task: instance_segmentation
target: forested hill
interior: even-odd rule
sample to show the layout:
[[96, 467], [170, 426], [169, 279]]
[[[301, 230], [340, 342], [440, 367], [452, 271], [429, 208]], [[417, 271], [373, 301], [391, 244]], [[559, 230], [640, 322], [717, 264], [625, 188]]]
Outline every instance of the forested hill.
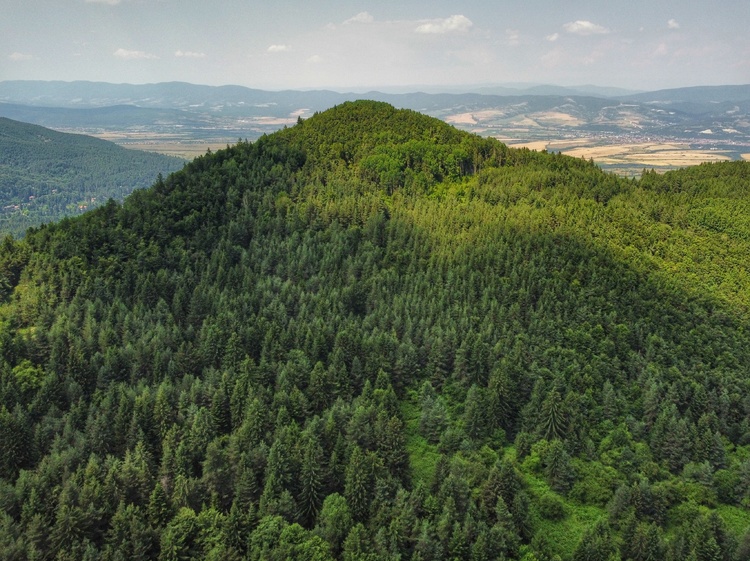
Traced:
[[87, 136], [57, 132], [46, 128], [0, 117], [0, 234], [11, 233], [18, 237], [29, 227], [77, 214], [104, 203], [110, 198], [121, 200], [135, 189], [150, 186], [161, 172], [165, 175], [182, 167], [183, 161], [172, 157], [125, 149], [112, 143]]
[[750, 163], [732, 162], [628, 180], [605, 174], [589, 161], [521, 150], [456, 131], [439, 121], [372, 101], [343, 104], [275, 134], [203, 156], [145, 190], [72, 219], [31, 230], [21, 242], [6, 238], [0, 253], [0, 546], [3, 559], [442, 560], [744, 560], [750, 557], [750, 351], [748, 266]]

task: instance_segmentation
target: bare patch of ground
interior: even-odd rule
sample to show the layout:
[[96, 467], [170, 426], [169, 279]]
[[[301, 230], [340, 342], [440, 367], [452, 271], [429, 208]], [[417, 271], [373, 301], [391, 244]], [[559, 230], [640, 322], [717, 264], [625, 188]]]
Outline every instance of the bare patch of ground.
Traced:
[[539, 140], [519, 142], [517, 139], [506, 139], [495, 137], [499, 140], [513, 147], [525, 147], [534, 150], [546, 150], [550, 152], [558, 152], [567, 153], [572, 149], [581, 146], [587, 146], [592, 144], [592, 140], [587, 138], [559, 140]]
[[539, 123], [528, 117], [523, 117], [513, 121], [513, 125], [523, 127], [537, 128], [541, 126]]
[[583, 124], [583, 121], [572, 115], [566, 113], [550, 111], [551, 112], [534, 113], [533, 118], [538, 122], [540, 122], [565, 126], [577, 126]]
[[540, 151], [545, 150], [549, 150], [549, 142], [542, 140], [540, 141], [534, 141], [519, 143], [508, 143], [508, 145], [517, 148], [527, 148], [531, 150], [535, 150]]
[[477, 124], [477, 120], [475, 118], [472, 113], [463, 113], [449, 116], [444, 120], [451, 124], [470, 124], [472, 125]]
[[461, 113], [450, 115], [444, 118], [445, 122], [456, 125], [473, 125], [490, 123], [503, 118], [506, 116], [506, 112], [495, 110], [485, 110], [481, 111]]

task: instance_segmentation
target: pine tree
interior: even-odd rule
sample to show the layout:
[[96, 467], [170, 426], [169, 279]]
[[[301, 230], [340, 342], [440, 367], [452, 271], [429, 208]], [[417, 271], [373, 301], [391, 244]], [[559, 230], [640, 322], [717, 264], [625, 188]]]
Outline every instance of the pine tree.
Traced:
[[150, 496], [147, 510], [149, 520], [152, 526], [156, 528], [160, 527], [164, 527], [173, 516], [173, 512], [169, 504], [168, 497], [162, 482], [156, 482]]
[[565, 433], [566, 427], [566, 417], [563, 402], [560, 394], [557, 389], [553, 389], [548, 395], [542, 404], [541, 411], [541, 433], [545, 439], [550, 440], [562, 438]]
[[131, 504], [127, 505], [121, 503], [112, 519], [102, 556], [104, 560], [131, 559], [135, 561], [145, 561], [153, 558], [154, 548], [154, 535], [148, 524], [144, 519], [141, 509]]
[[489, 401], [486, 397], [484, 390], [474, 384], [470, 388], [466, 396], [463, 420], [466, 433], [471, 439], [483, 439], [492, 429], [489, 411]]
[[345, 473], [345, 495], [347, 502], [351, 509], [352, 515], [355, 521], [361, 522], [367, 519], [372, 495], [374, 480], [372, 461], [362, 450], [359, 446], [354, 446]]
[[159, 561], [182, 561], [188, 559], [196, 558], [199, 553], [198, 539], [200, 530], [195, 512], [191, 509], [187, 508], [181, 508], [167, 526], [161, 534], [160, 543], [160, 550]]
[[563, 445], [560, 440], [553, 440], [549, 444], [542, 460], [543, 461], [546, 478], [552, 489], [558, 492], [564, 492], [569, 489], [575, 476], [573, 469], [570, 463], [570, 458]]
[[323, 472], [324, 468], [323, 461], [323, 450], [313, 438], [309, 438], [306, 445], [300, 475], [299, 518], [306, 527], [312, 526], [319, 511], [323, 500]]
[[397, 416], [393, 416], [389, 417], [385, 411], [381, 411], [378, 415], [375, 428], [377, 447], [378, 454], [383, 461], [384, 467], [395, 477], [403, 481], [408, 478], [408, 453], [406, 447], [406, 442], [403, 423]]
[[375, 561], [379, 558], [377, 554], [373, 552], [373, 546], [370, 541], [365, 528], [360, 522], [352, 527], [343, 544], [342, 561]]

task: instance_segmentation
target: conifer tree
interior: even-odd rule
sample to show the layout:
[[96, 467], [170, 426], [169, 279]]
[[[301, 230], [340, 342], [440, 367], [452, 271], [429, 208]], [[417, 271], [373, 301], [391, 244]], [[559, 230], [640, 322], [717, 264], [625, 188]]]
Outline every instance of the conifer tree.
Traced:
[[313, 438], [309, 438], [306, 444], [300, 475], [299, 517], [303, 524], [309, 527], [313, 524], [323, 502], [323, 450]]

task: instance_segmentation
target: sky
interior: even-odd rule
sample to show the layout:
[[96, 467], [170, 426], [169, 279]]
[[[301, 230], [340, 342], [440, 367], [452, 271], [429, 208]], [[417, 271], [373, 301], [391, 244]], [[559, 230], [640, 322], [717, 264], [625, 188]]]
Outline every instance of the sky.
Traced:
[[471, 88], [482, 85], [517, 83], [602, 86], [646, 90], [691, 86], [750, 83], [750, 0], [714, 0], [710, 3], [685, 0], [440, 0], [422, 1], [400, 0], [355, 1], [337, 0], [0, 0], [0, 80], [83, 80], [136, 84], [175, 81], [212, 85], [234, 84], [263, 89], [331, 89], [341, 91], [430, 87]]

